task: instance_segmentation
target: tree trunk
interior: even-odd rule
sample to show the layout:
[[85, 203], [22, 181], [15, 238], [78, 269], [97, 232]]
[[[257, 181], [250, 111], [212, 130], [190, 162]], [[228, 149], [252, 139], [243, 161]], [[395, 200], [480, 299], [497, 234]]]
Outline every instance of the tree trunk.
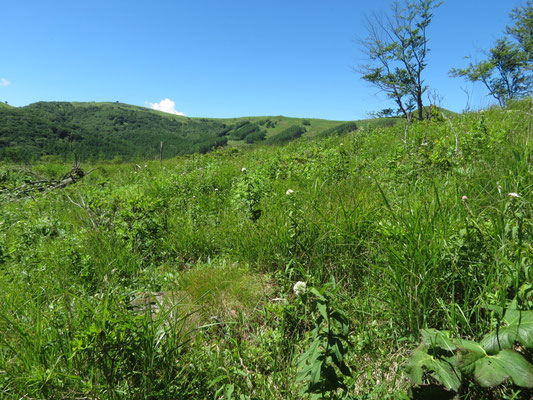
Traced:
[[417, 93], [417, 98], [418, 116], [418, 117], [421, 122], [424, 118], [423, 113], [423, 108], [422, 93], [420, 89]]

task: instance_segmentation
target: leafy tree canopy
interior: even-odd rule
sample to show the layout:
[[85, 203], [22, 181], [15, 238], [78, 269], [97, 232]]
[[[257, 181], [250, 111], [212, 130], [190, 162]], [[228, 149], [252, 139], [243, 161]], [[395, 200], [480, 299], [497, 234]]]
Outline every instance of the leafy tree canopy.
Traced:
[[494, 46], [488, 52], [486, 58], [480, 61], [471, 62], [467, 68], [455, 68], [450, 71], [451, 76], [462, 77], [469, 81], [476, 82], [482, 82], [491, 94], [502, 107], [511, 99], [519, 99], [530, 93], [533, 88], [532, 61], [533, 37], [533, 1], [528, 0], [526, 4], [513, 10], [510, 17], [514, 22], [514, 26], [508, 26], [506, 30], [507, 35], [497, 40]]

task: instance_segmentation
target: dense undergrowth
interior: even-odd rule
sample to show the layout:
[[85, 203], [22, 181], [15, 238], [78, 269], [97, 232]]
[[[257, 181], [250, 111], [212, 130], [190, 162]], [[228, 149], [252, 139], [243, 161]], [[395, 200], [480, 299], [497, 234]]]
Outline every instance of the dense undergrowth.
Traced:
[[[16, 189], [29, 179], [27, 168], [5, 164], [0, 165], [0, 393], [2, 398], [221, 399], [302, 399], [306, 398], [405, 399], [436, 388], [438, 380], [430, 369], [422, 370], [414, 390], [404, 369], [423, 332], [446, 331], [446, 338], [478, 340], [502, 327], [497, 311], [512, 304], [523, 312], [530, 312], [533, 254], [531, 101], [522, 101], [507, 108], [421, 122], [412, 125], [361, 129], [343, 135], [293, 142], [283, 147], [264, 146], [248, 150], [224, 148], [205, 155], [194, 155], [141, 166], [102, 164], [83, 180], [63, 190], [21, 196]], [[468, 378], [443, 396], [473, 399], [497, 398], [530, 399], [533, 392], [511, 378], [489, 389]], [[61, 177], [69, 165], [44, 164], [31, 166], [34, 174], [50, 178]], [[514, 349], [531, 362], [531, 349], [517, 344]]]

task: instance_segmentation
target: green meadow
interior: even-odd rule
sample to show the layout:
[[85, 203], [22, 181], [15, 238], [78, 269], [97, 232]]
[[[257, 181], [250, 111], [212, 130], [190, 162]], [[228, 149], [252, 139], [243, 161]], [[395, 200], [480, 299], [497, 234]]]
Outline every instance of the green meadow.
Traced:
[[[67, 139], [58, 137], [57, 147], [28, 139], [0, 163], [0, 399], [399, 399], [531, 399], [533, 395], [533, 136], [531, 99], [501, 107], [463, 114], [433, 113], [431, 119], [407, 124], [399, 119], [376, 119], [338, 128], [347, 122], [265, 116], [240, 120], [208, 120], [210, 139], [227, 138], [204, 155], [200, 153], [201, 122], [107, 103], [99, 118], [117, 133], [145, 119], [162, 128], [179, 123], [192, 150], [157, 159], [160, 136], [153, 130], [154, 152], [142, 157], [142, 144], [131, 148], [122, 162], [100, 145], [93, 147], [74, 137], [86, 176], [73, 184], [55, 189], [35, 182], [60, 182], [73, 167]], [[86, 139], [91, 116], [77, 109], [103, 106], [64, 103], [62, 124], [70, 129], [74, 124]], [[42, 132], [57, 135], [46, 121], [57, 121], [57, 105], [44, 104], [30, 112], [41, 121]], [[0, 105], [17, 122], [21, 111]], [[30, 159], [17, 159], [27, 148], [33, 148]]]

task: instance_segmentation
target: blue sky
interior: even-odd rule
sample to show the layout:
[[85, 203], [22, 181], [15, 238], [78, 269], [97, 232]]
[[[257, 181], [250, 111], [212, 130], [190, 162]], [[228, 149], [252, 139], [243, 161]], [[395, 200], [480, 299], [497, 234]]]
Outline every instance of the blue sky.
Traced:
[[[365, 61], [354, 40], [365, 35], [364, 18], [369, 13], [389, 8], [390, 0], [305, 0], [264, 1], [248, 0], [149, 0], [36, 1], [4, 1], [0, 6], [3, 36], [0, 63], [0, 99], [16, 107], [39, 101], [116, 101], [150, 107], [170, 108], [192, 117], [232, 117], [262, 115], [277, 115], [344, 120], [365, 118], [368, 113], [390, 106], [384, 96], [353, 72], [352, 67]], [[465, 55], [481, 56], [479, 50], [488, 49], [509, 23], [509, 13], [521, 0], [446, 0], [436, 11], [429, 32], [431, 53], [424, 76], [427, 84], [438, 91], [444, 107], [461, 112], [467, 105], [467, 91], [470, 97], [469, 107], [480, 108], [492, 103], [482, 86], [447, 77], [449, 69], [466, 65]]]

